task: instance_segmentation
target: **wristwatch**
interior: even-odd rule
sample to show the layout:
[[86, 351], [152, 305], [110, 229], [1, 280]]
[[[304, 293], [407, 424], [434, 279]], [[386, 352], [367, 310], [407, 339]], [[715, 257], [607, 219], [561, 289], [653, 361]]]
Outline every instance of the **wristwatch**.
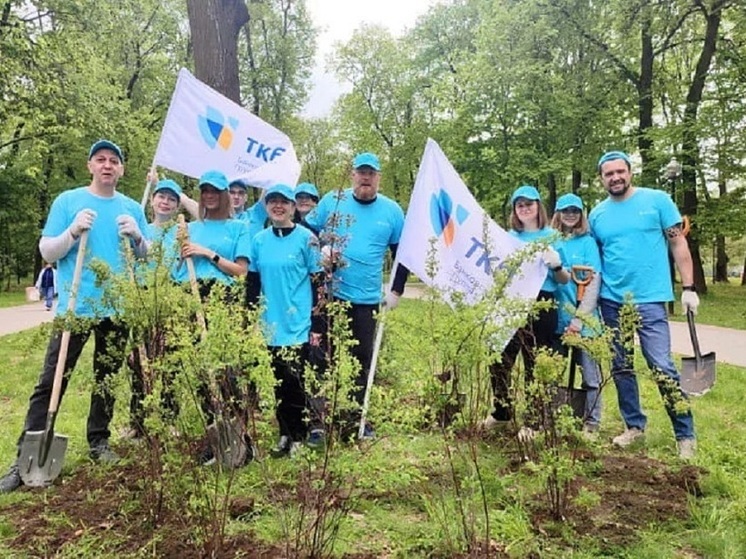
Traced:
[[687, 291], [696, 292], [696, 287], [693, 285], [685, 285], [683, 286], [682, 287], [682, 291]]
[[212, 258], [212, 261], [216, 264], [218, 264], [221, 258], [221, 256], [217, 253], [215, 253]]
[[554, 272], [557, 272], [561, 270], [562, 270], [563, 266], [561, 265], [559, 265], [550, 269]]

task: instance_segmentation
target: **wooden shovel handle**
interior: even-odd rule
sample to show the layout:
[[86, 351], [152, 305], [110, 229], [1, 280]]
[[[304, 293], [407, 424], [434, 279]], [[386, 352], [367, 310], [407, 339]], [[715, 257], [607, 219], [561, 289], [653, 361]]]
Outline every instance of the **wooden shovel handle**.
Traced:
[[[206, 323], [203, 311], [201, 305], [202, 304], [195, 269], [192, 257], [184, 257], [183, 259], [187, 267], [188, 274], [192, 293], [198, 303], [197, 312], [197, 320], [201, 330], [201, 337], [203, 340], [206, 335]], [[185, 243], [189, 242], [189, 236], [187, 227], [184, 216], [181, 213], [178, 217], [178, 229], [177, 238], [182, 248]]]
[[[61, 392], [61, 388], [71, 335], [69, 328], [65, 328], [62, 334], [55, 370], [55, 374], [53, 382], [53, 386], [48, 409], [49, 414], [56, 413], [58, 406]], [[71, 287], [68, 300], [67, 311], [69, 313], [74, 312], [76, 306], [77, 296], [81, 279], [83, 266], [89, 231], [87, 230], [82, 232], [80, 237]]]

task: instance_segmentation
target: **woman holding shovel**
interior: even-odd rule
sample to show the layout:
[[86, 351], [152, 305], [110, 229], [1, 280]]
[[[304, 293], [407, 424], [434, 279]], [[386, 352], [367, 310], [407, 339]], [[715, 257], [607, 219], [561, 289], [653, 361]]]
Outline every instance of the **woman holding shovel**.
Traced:
[[[571, 272], [572, 281], [558, 287], [555, 293], [558, 309], [557, 335], [575, 336], [580, 335], [585, 337], [593, 335], [592, 329], [587, 323], [589, 319], [600, 319], [597, 309], [597, 304], [601, 278], [600, 273], [601, 262], [598, 247], [590, 234], [582, 200], [576, 194], [565, 194], [557, 200], [551, 226], [562, 233], [563, 239], [556, 245], [562, 257], [563, 267]], [[582, 370], [582, 387], [585, 391], [585, 403], [583, 432], [592, 438], [599, 428], [602, 408], [600, 388], [601, 377], [598, 365], [586, 351], [580, 348], [570, 348], [572, 372], [578, 363]]]
[[253, 238], [247, 286], [247, 299], [249, 304], [256, 304], [261, 296], [264, 307], [262, 317], [263, 327], [272, 358], [272, 367], [278, 383], [275, 389], [277, 404], [276, 415], [281, 436], [271, 454], [276, 457], [293, 456], [306, 438], [307, 399], [304, 381], [304, 370], [310, 344], [318, 345], [321, 338], [322, 321], [320, 315], [313, 321], [312, 313], [316, 300], [316, 286], [322, 283], [319, 250], [312, 231], [294, 224], [296, 205], [293, 189], [285, 184], [278, 184], [266, 190], [265, 201], [272, 225]]
[[[523, 355], [526, 378], [527, 382], [532, 379], [535, 356], [539, 348], [553, 349], [556, 345], [557, 310], [553, 306], [539, 312], [524, 326], [518, 329], [504, 349], [498, 362], [490, 365], [490, 370], [494, 401], [494, 411], [481, 424], [482, 429], [492, 429], [513, 419], [513, 407], [510, 394], [511, 373], [519, 353]], [[518, 188], [512, 195], [511, 202], [510, 233], [527, 243], [546, 243], [558, 233], [548, 225], [548, 218], [538, 190], [532, 186], [525, 185]], [[570, 279], [570, 273], [563, 268], [559, 253], [550, 246], [543, 251], [542, 257], [547, 269], [547, 276], [536, 300], [540, 302], [553, 302], [557, 285], [567, 283]], [[530, 440], [534, 434], [532, 427], [523, 425], [518, 434], [520, 440]]]

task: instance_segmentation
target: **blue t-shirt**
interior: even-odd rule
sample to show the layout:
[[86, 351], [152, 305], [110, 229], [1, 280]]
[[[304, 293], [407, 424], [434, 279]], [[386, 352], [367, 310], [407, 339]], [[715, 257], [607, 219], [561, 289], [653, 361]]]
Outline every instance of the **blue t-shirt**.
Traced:
[[306, 217], [306, 221], [314, 230], [320, 231], [323, 244], [332, 244], [326, 234], [332, 233], [335, 238], [333, 245], [335, 250], [341, 250], [341, 265], [334, 273], [333, 296], [357, 304], [378, 304], [381, 299], [384, 260], [387, 248], [399, 243], [404, 221], [404, 214], [400, 206], [393, 200], [379, 193], [374, 201], [368, 204], [354, 200], [352, 188], [341, 193], [333, 191], [325, 195], [314, 210]]
[[[601, 269], [601, 262], [598, 247], [591, 234], [578, 235], [558, 241], [555, 247], [561, 255], [563, 267], [570, 271], [573, 266], [589, 266], [598, 274]], [[577, 301], [577, 285], [572, 279], [566, 284], [558, 284], [554, 295], [558, 306], [558, 333], [564, 333], [574, 315], [568, 310], [568, 306], [575, 309]], [[591, 331], [588, 327], [584, 325], [581, 335], [590, 335]], [[596, 311], [595, 316], [599, 316]]]
[[259, 200], [249, 208], [234, 216], [235, 219], [245, 222], [248, 226], [249, 238], [252, 239], [261, 231], [265, 228], [265, 224], [268, 218], [268, 214], [263, 200]]
[[271, 228], [263, 229], [252, 241], [249, 270], [260, 274], [264, 309], [262, 319], [265, 336], [270, 346], [289, 346], [302, 344], [308, 341], [310, 332], [313, 294], [310, 275], [321, 271], [318, 245], [313, 234], [306, 228], [296, 226], [291, 233], [283, 237], [277, 236]]
[[176, 235], [178, 228], [175, 223], [166, 227], [160, 226], [154, 222], [150, 222], [147, 227], [147, 237], [151, 242], [146, 265], [141, 268], [142, 275], [148, 270], [152, 271], [159, 265], [170, 271], [178, 263], [179, 251]]
[[662, 191], [638, 187], [628, 199], [619, 202], [608, 198], [596, 206], [589, 215], [590, 230], [599, 245], [602, 263], [602, 281], [600, 297], [620, 303], [624, 302], [625, 294], [631, 294], [635, 304], [671, 301], [673, 296], [668, 256], [668, 246], [664, 230], [682, 222], [681, 215], [668, 194]]
[[[531, 231], [518, 231], [511, 229], [509, 233], [526, 243], [543, 240], [558, 234], [556, 230], [547, 226], [542, 229]], [[557, 290], [557, 283], [554, 277], [554, 272], [548, 270], [546, 279], [542, 285], [541, 291], [553, 293]], [[549, 244], [557, 250], [556, 242], [554, 242]]]
[[[91, 318], [112, 316], [116, 311], [109, 306], [104, 306], [101, 301], [104, 286], [96, 287], [96, 276], [89, 266], [93, 259], [106, 263], [115, 275], [125, 271], [125, 255], [121, 248], [117, 220], [120, 215], [129, 215], [134, 218], [143, 235], [147, 236], [147, 222], [141, 206], [134, 200], [118, 192], [111, 197], [100, 197], [90, 192], [86, 185], [62, 193], [54, 200], [41, 236], [56, 237], [62, 234], [72, 223], [77, 213], [84, 209], [91, 209], [97, 214], [89, 233], [79, 289], [74, 314], [78, 316]], [[67, 254], [58, 261], [58, 281], [59, 301], [56, 314], [62, 316], [67, 310], [79, 245], [78, 241]]]
[[[225, 220], [207, 220], [190, 222], [187, 227], [190, 241], [200, 245], [218, 254], [223, 258], [235, 262], [239, 257], [249, 259], [250, 249], [250, 241], [247, 224], [245, 222], [233, 219]], [[196, 278], [200, 280], [215, 280], [224, 284], [231, 284], [235, 281], [234, 277], [225, 273], [213, 262], [209, 258], [202, 256], [193, 257]], [[190, 281], [186, 263], [178, 263], [173, 274], [175, 281], [182, 283]]]

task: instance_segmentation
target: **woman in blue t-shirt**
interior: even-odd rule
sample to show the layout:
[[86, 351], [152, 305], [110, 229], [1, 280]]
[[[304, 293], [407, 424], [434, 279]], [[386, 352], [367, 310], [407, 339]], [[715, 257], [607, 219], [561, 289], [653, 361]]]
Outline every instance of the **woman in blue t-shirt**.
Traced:
[[[584, 325], [582, 317], [599, 319], [597, 305], [601, 276], [601, 264], [598, 246], [590, 234], [582, 200], [576, 194], [564, 194], [557, 201], [551, 225], [563, 234], [562, 240], [558, 242], [557, 247], [562, 257], [562, 265], [570, 271], [574, 280], [558, 287], [555, 293], [558, 309], [558, 319], [557, 334], [592, 336], [594, 331], [588, 325]], [[586, 390], [583, 432], [591, 437], [598, 431], [601, 418], [600, 372], [597, 364], [587, 352], [578, 348], [572, 359], [576, 359], [582, 370], [582, 388]], [[588, 282], [583, 291], [582, 299], [578, 297], [579, 293], [577, 282]], [[563, 352], [567, 353], [568, 348], [563, 346]]]
[[[493, 391], [494, 410], [482, 423], [483, 428], [490, 429], [507, 424], [513, 417], [513, 407], [510, 393], [511, 373], [518, 355], [522, 353], [527, 383], [532, 380], [536, 350], [540, 348], [554, 348], [557, 344], [556, 328], [557, 324], [557, 310], [553, 307], [541, 311], [530, 319], [526, 325], [518, 329], [503, 350], [499, 361], [490, 365], [491, 382]], [[548, 225], [548, 218], [538, 190], [532, 186], [522, 186], [515, 190], [511, 198], [512, 208], [510, 222], [510, 233], [526, 243], [546, 241], [558, 233]], [[558, 283], [566, 283], [570, 278], [570, 273], [563, 269], [559, 253], [550, 246], [544, 250], [542, 257], [548, 269], [545, 281], [537, 297], [537, 301], [554, 301], [554, 294]], [[527, 425], [521, 428], [518, 435], [522, 440], [533, 437], [533, 431], [530, 425], [534, 423], [530, 417]]]

